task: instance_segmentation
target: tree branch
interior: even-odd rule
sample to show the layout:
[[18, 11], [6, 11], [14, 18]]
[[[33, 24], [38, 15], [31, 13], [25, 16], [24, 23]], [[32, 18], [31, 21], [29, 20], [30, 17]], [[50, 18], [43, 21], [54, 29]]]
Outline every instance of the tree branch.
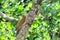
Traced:
[[18, 19], [11, 17], [6, 16], [6, 14], [5, 14], [1, 12], [0, 11], [0, 16], [1, 16], [7, 20], [12, 21], [18, 21]]

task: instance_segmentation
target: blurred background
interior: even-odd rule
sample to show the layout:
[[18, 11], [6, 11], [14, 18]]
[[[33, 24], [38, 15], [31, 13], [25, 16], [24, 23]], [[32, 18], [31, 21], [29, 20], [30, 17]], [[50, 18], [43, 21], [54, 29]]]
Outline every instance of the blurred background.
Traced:
[[[26, 37], [27, 40], [60, 40], [60, 0], [42, 0], [42, 2], [41, 2], [41, 6], [39, 6], [40, 9], [39, 9], [39, 12], [38, 12], [39, 14], [36, 17], [32, 24], [31, 24], [31, 27], [30, 26], [29, 32]], [[9, 17], [19, 18], [19, 16], [23, 15], [26, 11], [29, 11], [32, 8], [32, 5], [35, 0], [0, 0], [0, 12], [1, 12], [7, 15], [7, 16], [9, 16]], [[16, 24], [18, 23], [14, 21], [11, 21], [4, 19], [4, 17], [0, 16], [0, 40], [14, 40], [15, 37], [16, 35], [16, 30], [15, 29], [16, 29]], [[49, 17], [48, 19], [47, 17]], [[44, 19], [45, 16], [45, 19]], [[39, 1], [39, 0], [38, 0]], [[41, 13], [42, 12], [42, 13]], [[0, 14], [1, 15], [1, 14]], [[47, 19], [46, 18], [47, 18]]]

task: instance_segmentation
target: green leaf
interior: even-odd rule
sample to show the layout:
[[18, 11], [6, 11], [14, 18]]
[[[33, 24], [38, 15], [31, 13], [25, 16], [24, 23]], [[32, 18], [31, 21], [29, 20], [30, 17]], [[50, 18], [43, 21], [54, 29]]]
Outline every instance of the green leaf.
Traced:
[[1, 3], [3, 0], [0, 0]]
[[60, 16], [60, 12], [56, 15], [59, 16]]
[[28, 8], [29, 6], [31, 9], [32, 5], [32, 2], [29, 2], [28, 4]]
[[11, 23], [7, 23], [7, 28], [10, 30], [12, 28]]

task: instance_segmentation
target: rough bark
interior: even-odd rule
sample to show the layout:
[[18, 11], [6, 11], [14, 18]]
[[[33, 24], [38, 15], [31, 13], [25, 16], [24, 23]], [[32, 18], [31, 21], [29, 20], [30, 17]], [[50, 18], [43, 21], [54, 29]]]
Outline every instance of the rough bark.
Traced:
[[31, 25], [33, 21], [37, 14], [38, 10], [38, 5], [36, 4], [37, 2], [37, 0], [36, 0], [35, 4], [34, 2], [32, 8], [28, 13], [27, 11], [24, 15], [26, 16], [26, 19], [23, 25], [21, 27], [23, 28], [20, 28], [19, 33], [16, 37], [16, 39], [14, 40], [25, 40], [26, 34], [28, 33], [29, 29], [29, 28]]

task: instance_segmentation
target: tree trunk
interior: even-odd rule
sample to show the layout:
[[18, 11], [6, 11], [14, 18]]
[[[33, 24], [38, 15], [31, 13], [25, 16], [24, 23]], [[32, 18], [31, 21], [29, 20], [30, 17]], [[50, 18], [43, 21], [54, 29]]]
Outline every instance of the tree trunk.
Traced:
[[[34, 20], [35, 16], [36, 17], [38, 10], [38, 5], [34, 3], [38, 2], [36, 1], [37, 2], [33, 3], [32, 9], [28, 12], [25, 13], [26, 19], [21, 29], [20, 30], [18, 35], [17, 35], [15, 40], [25, 40], [26, 34], [28, 33], [29, 29], [29, 28]], [[27, 15], [26, 16], [26, 14], [27, 14]]]

